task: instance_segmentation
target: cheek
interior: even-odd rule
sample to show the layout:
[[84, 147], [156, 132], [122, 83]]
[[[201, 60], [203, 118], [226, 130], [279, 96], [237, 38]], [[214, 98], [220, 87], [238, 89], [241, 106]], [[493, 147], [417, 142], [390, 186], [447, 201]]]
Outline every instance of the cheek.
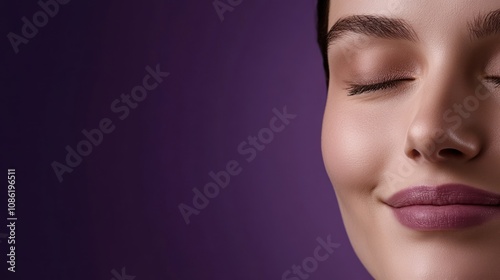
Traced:
[[350, 108], [335, 100], [328, 100], [323, 122], [322, 137], [322, 151], [325, 164], [330, 179], [336, 190], [338, 195], [342, 196], [355, 193], [358, 195], [362, 193], [368, 194], [376, 185], [391, 152], [394, 143], [391, 143], [391, 131], [387, 129], [390, 120], [384, 115], [371, 110]]
[[394, 163], [394, 158], [401, 156], [406, 138], [407, 125], [411, 116], [411, 108], [399, 99], [375, 100], [368, 101], [347, 97], [337, 90], [330, 89], [324, 115], [322, 131], [322, 153], [327, 172], [334, 187], [345, 228], [355, 252], [366, 267], [373, 272], [379, 270], [379, 267], [385, 267], [382, 261], [388, 259], [392, 252], [379, 244], [387, 244], [387, 221], [392, 221], [391, 215], [379, 200], [379, 194], [384, 178], [385, 173]]
[[380, 211], [380, 203], [375, 197], [374, 189], [380, 182], [384, 172], [395, 150], [395, 143], [398, 136], [394, 134], [394, 128], [397, 124], [397, 118], [392, 117], [389, 108], [382, 109], [368, 106], [356, 106], [356, 104], [335, 98], [328, 98], [323, 122], [322, 137], [322, 151], [326, 169], [335, 190], [345, 227], [354, 249], [366, 267], [370, 268], [377, 267], [376, 259], [385, 254], [385, 250], [381, 250], [373, 240], [383, 240], [386, 233], [381, 226], [387, 217], [387, 213]]

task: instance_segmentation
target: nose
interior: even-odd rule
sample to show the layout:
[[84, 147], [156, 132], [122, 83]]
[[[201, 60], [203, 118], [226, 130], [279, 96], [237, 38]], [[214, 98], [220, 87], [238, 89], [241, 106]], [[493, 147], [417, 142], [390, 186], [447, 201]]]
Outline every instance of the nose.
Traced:
[[406, 156], [415, 161], [424, 161], [433, 163], [454, 162], [465, 162], [476, 158], [481, 152], [482, 147], [477, 115], [482, 101], [474, 98], [474, 86], [468, 86], [455, 80], [448, 83], [436, 82], [425, 90], [417, 95], [412, 117], [406, 135], [405, 152]]

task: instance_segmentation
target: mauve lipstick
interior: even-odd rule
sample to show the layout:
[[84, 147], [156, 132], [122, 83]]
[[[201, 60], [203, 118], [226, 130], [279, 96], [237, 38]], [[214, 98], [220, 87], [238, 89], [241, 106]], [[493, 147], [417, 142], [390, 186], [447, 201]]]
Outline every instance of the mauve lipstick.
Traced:
[[494, 218], [500, 213], [500, 195], [468, 186], [459, 184], [447, 184], [434, 187], [428, 186], [420, 186], [414, 187], [397, 192], [385, 202], [392, 207], [398, 221], [405, 226], [417, 230], [449, 230], [465, 228], [479, 225]]

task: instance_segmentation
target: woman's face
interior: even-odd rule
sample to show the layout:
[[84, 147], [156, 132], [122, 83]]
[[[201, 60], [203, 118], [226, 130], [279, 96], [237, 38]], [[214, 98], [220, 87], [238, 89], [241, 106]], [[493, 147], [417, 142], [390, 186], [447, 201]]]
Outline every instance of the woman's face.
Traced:
[[329, 13], [330, 44], [328, 51], [330, 82], [322, 135], [322, 149], [326, 168], [335, 190], [348, 235], [359, 258], [376, 279], [500, 279], [500, 206], [500, 138], [500, 2], [496, 0], [419, 0], [368, 0], [348, 1], [332, 0]]

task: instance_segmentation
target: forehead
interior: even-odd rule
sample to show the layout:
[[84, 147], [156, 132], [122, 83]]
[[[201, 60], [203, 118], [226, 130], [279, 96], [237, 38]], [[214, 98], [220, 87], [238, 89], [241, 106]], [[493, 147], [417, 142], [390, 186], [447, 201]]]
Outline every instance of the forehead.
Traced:
[[[334, 40], [335, 35], [349, 30], [389, 38], [401, 38], [406, 39], [410, 37], [423, 39], [417, 40], [420, 45], [435, 46], [452, 46], [458, 44], [468, 44], [470, 38], [480, 33], [484, 35], [499, 33], [500, 29], [500, 0], [480, 0], [476, 1], [460, 0], [453, 1], [437, 0], [422, 0], [418, 1], [406, 0], [359, 0], [355, 1], [339, 0], [333, 0], [330, 4], [328, 26], [329, 33], [327, 37], [328, 44], [338, 40]], [[400, 35], [406, 32], [391, 32], [396, 29], [403, 29], [412, 36]], [[471, 29], [472, 26], [478, 27], [479, 32]], [[365, 19], [376, 18], [376, 22]], [[495, 14], [494, 18], [489, 16]], [[341, 38], [349, 38], [344, 36]]]
[[466, 23], [467, 20], [471, 20], [478, 15], [487, 13], [500, 8], [500, 1], [496, 0], [479, 0], [475, 1], [465, 0], [421, 0], [417, 1], [411, 0], [330, 0], [330, 4], [328, 22], [328, 29], [330, 29], [338, 19], [346, 16], [363, 14], [372, 15], [380, 15], [384, 16], [404, 19], [411, 24], [415, 26], [416, 29], [421, 28], [431, 30], [447, 28], [453, 27], [458, 28]]

